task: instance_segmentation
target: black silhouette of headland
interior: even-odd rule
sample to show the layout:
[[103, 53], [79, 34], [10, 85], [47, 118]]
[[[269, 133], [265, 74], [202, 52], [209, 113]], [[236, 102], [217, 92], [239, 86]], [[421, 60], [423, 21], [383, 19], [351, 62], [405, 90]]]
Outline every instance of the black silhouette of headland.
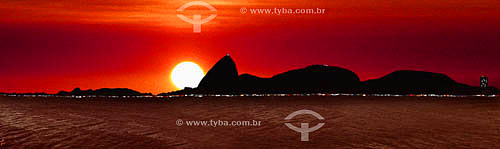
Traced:
[[70, 92], [62, 91], [59, 92], [55, 95], [64, 96], [69, 96], [73, 95], [78, 96], [89, 96], [93, 95], [102, 96], [136, 96], [149, 95], [153, 95], [150, 93], [141, 93], [137, 91], [131, 89], [125, 88], [103, 88], [94, 90], [90, 89], [86, 90], [81, 90], [80, 88], [76, 88]]
[[396, 71], [377, 79], [369, 80], [362, 82], [361, 88], [363, 93], [378, 93], [401, 94], [445, 94], [460, 94], [464, 95], [475, 94], [492, 93], [499, 91], [495, 88], [491, 87], [487, 89], [482, 89], [478, 87], [473, 87], [465, 84], [459, 83], [455, 81], [449, 77], [443, 74], [422, 71], [400, 70], [401, 71]]
[[202, 79], [199, 84], [198, 87], [200, 89], [204, 89], [207, 91], [229, 91], [231, 90], [239, 84], [238, 81], [239, 78], [235, 63], [232, 59], [232, 58], [228, 56], [225, 56], [217, 62], [207, 73]]
[[498, 89], [491, 87], [484, 89], [459, 83], [444, 74], [420, 71], [414, 71], [406, 70], [396, 71], [380, 78], [361, 82], [358, 75], [348, 69], [324, 65], [313, 65], [300, 69], [293, 70], [278, 74], [270, 78], [263, 78], [248, 74], [239, 75], [235, 63], [229, 55], [226, 55], [215, 64], [202, 79], [197, 88], [187, 88], [183, 90], [159, 94], [163, 95], [198, 94], [269, 94], [312, 93], [333, 93], [388, 94], [456, 94], [463, 95], [486, 94], [499, 94]]
[[71, 91], [59, 91], [58, 93], [54, 94], [49, 94], [44, 92], [26, 93], [1, 93], [0, 91], [0, 95], [6, 96], [7, 95], [14, 95], [39, 96], [55, 96], [53, 95], [60, 96], [153, 96], [153, 94], [151, 93], [142, 93], [131, 89], [125, 88], [104, 88], [93, 90], [92, 89], [82, 90], [80, 88], [76, 88]]
[[[193, 94], [296, 94], [329, 93], [373, 94], [398, 94], [402, 95], [415, 94], [434, 94], [473, 95], [481, 94], [486, 95], [498, 95], [500, 92], [497, 88], [491, 87], [485, 88], [475, 87], [460, 83], [443, 74], [423, 71], [401, 70], [393, 72], [380, 78], [360, 82], [360, 78], [353, 72], [347, 69], [338, 67], [323, 65], [312, 65], [304, 68], [292, 70], [278, 74], [269, 78], [263, 78], [248, 74], [238, 75], [236, 64], [230, 56], [226, 55], [221, 59], [211, 68], [200, 82], [197, 88], [186, 88], [182, 90], [158, 94], [159, 96]], [[152, 93], [143, 93], [127, 88], [107, 88], [82, 90], [78, 87], [71, 91], [60, 91], [55, 95], [62, 96], [152, 96]], [[46, 93], [0, 93], [0, 95], [51, 95]]]

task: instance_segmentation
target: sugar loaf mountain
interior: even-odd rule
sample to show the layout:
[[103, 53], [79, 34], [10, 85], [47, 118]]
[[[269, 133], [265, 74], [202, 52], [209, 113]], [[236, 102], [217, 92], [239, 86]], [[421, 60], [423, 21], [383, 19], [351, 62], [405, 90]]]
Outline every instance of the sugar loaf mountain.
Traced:
[[459, 83], [444, 74], [420, 71], [401, 70], [393, 72], [380, 78], [371, 80], [363, 81], [353, 72], [347, 69], [338, 67], [322, 65], [313, 65], [300, 69], [292, 70], [275, 75], [269, 78], [263, 78], [248, 74], [238, 75], [236, 64], [230, 56], [226, 55], [215, 64], [207, 73], [196, 88], [189, 88], [159, 95], [192, 94], [251, 94], [255, 93], [259, 94], [266, 93], [276, 94], [305, 93], [355, 93], [378, 94], [458, 94], [462, 95], [481, 94], [499, 94], [498, 89], [491, 87], [483, 88], [471, 86]]

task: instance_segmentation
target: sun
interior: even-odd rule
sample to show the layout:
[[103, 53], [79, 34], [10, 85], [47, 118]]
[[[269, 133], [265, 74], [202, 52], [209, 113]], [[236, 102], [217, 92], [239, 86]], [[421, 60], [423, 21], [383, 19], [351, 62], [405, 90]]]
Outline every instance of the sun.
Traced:
[[182, 62], [176, 65], [173, 69], [171, 73], [171, 80], [175, 86], [179, 89], [183, 89], [186, 87], [194, 88], [198, 86], [199, 83], [204, 76], [204, 72], [200, 66], [193, 62], [185, 61], [187, 62]]

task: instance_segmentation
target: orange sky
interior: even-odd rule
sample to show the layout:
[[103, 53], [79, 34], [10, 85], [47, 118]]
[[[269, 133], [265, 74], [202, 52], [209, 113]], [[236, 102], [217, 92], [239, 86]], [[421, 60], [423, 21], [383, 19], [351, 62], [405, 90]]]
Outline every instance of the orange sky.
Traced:
[[[361, 17], [373, 17], [396, 16], [407, 17], [430, 16], [467, 17], [467, 16], [491, 18], [498, 17], [500, 2], [495, 0], [476, 0], [472, 1], [468, 0], [409, 0], [405, 1], [395, 0], [386, 0], [382, 1], [368, 0], [359, 0], [355, 2], [347, 0], [338, 0], [334, 1], [328, 0], [304, 1], [276, 0], [236, 0], [228, 1], [212, 0], [207, 2], [219, 10], [217, 19], [210, 23], [217, 24], [220, 29], [222, 25], [234, 26], [244, 20], [246, 24], [261, 24], [265, 22], [258, 20], [253, 20], [257, 17], [262, 19], [263, 15], [259, 16], [242, 15], [238, 12], [241, 7], [254, 8], [271, 8], [275, 7], [282, 8], [327, 8], [327, 17], [335, 18], [350, 17], [348, 18]], [[135, 24], [157, 26], [172, 28], [184, 28], [186, 23], [178, 19], [176, 9], [190, 1], [186, 0], [125, 0], [113, 1], [91, 0], [73, 0], [69, 1], [51, 0], [4, 0], [0, 6], [1, 22], [47, 22], [105, 24]]]

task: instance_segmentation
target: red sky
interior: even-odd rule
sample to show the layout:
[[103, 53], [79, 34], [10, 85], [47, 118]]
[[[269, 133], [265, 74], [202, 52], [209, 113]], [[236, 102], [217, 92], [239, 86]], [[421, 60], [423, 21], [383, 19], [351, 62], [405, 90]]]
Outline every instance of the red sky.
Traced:
[[[240, 73], [249, 73], [264, 77], [313, 64], [325, 64], [347, 68], [355, 72], [364, 80], [377, 78], [396, 70], [405, 69], [429, 71], [443, 73], [462, 83], [478, 86], [480, 75], [487, 75], [492, 86], [500, 86], [500, 11], [500, 1], [492, 0], [409, 0], [405, 1], [393, 0], [376, 1], [372, 0], [318, 0], [314, 1], [298, 0], [269, 0], [205, 1], [217, 9], [217, 18], [203, 25], [201, 34], [192, 33], [192, 25], [178, 18], [176, 9], [190, 1], [186, 0], [171, 1], [161, 0], [122, 0], [118, 1], [84, 0], [61, 1], [57, 0], [3, 0], [0, 7], [0, 92], [42, 92], [55, 93], [60, 90], [70, 90], [76, 87], [84, 89], [109, 88], [129, 88], [143, 92], [161, 93], [176, 90], [169, 78], [170, 70], [178, 63], [189, 60], [200, 64], [205, 72], [221, 57], [229, 52], [236, 62]], [[253, 8], [319, 8], [326, 9], [326, 14], [306, 15], [240, 14], [240, 7]], [[193, 7], [182, 13], [188, 16], [194, 13], [202, 13], [202, 19], [211, 13], [205, 8]]]

